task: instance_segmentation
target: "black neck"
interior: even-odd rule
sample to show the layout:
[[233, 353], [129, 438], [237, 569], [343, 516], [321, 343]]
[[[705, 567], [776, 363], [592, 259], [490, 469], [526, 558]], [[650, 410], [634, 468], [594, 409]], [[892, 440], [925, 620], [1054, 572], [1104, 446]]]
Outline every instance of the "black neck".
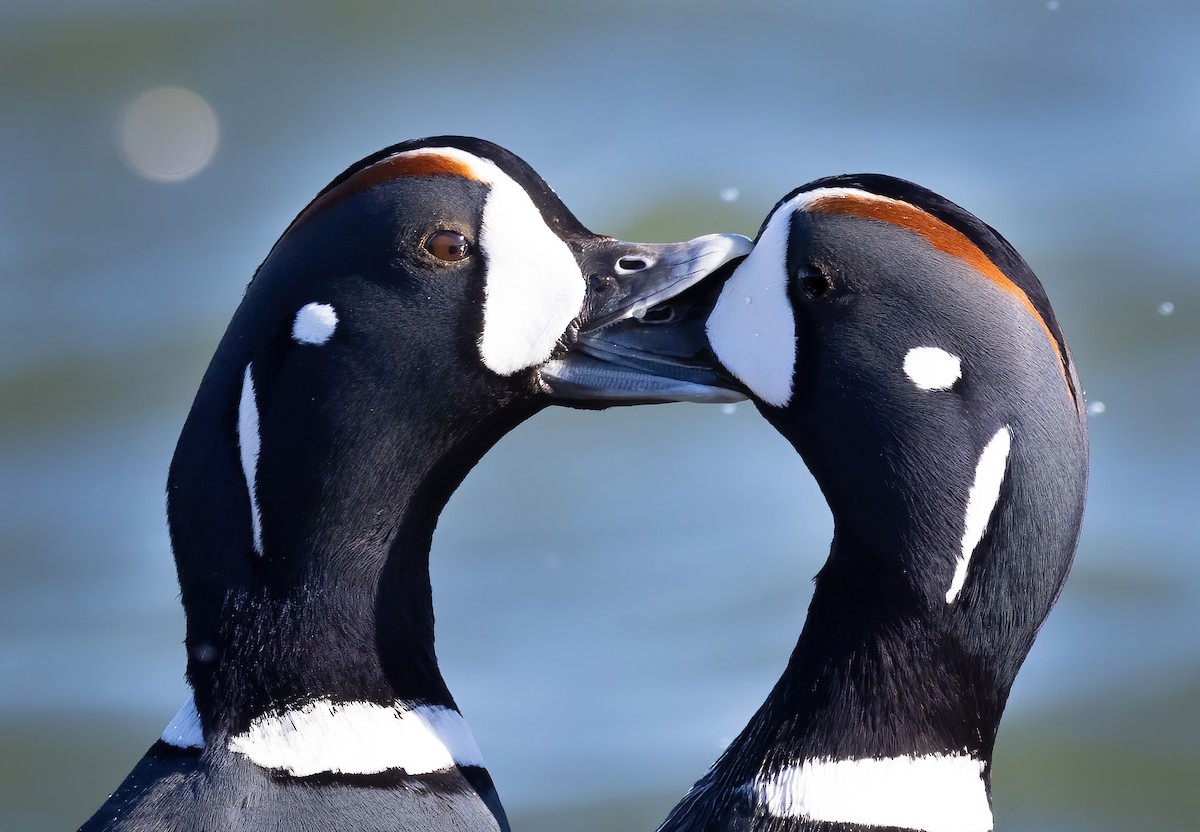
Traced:
[[[1081, 424], [1066, 420], [1050, 431], [1013, 421], [1014, 440], [1000, 494], [984, 536], [972, 554], [966, 582], [955, 602], [945, 598], [961, 545], [963, 511], [974, 465], [957, 465], [961, 481], [917, 490], [901, 468], [890, 485], [885, 477], [857, 489], [874, 488], [871, 499], [851, 505], [823, 481], [836, 521], [830, 556], [818, 576], [806, 623], [783, 675], [745, 729], [675, 811], [663, 829], [741, 829], [730, 818], [753, 816], [757, 810], [746, 802], [746, 786], [758, 777], [805, 761], [961, 755], [983, 762], [986, 784], [996, 733], [1013, 681], [1065, 579], [1079, 531], [1086, 478], [1086, 438]], [[773, 826], [748, 825], [747, 829], [825, 829], [802, 818], [783, 823], [776, 817]], [[825, 466], [806, 457], [820, 481]], [[987, 437], [966, 446], [981, 448]]]
[[237, 414], [245, 363], [223, 344], [200, 390], [177, 447], [169, 482], [169, 517], [188, 626], [188, 675], [207, 732], [239, 733], [259, 714], [315, 698], [386, 703], [402, 700], [454, 706], [436, 662], [428, 554], [438, 514], [466, 474], [497, 440], [538, 408], [527, 400], [492, 396], [494, 405], [456, 410], [458, 396], [488, 400], [466, 382], [456, 392], [432, 394], [414, 383], [403, 402], [388, 399], [403, 386], [390, 379], [355, 378], [351, 368], [306, 375], [263, 364], [253, 365], [261, 420], [257, 494], [262, 520], [262, 555], [253, 549], [249, 498], [238, 450]]

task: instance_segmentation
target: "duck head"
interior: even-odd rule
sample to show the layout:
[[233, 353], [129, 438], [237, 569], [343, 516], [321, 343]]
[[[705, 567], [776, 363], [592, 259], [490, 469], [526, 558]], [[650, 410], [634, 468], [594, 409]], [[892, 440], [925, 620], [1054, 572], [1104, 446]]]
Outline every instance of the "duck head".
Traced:
[[[435, 657], [427, 553], [439, 511], [467, 472], [504, 433], [550, 403], [586, 406], [677, 400], [730, 400], [713, 373], [700, 367], [686, 380], [655, 373], [653, 355], [612, 365], [576, 345], [604, 343], [604, 328], [690, 286], [750, 247], [745, 237], [715, 235], [680, 244], [650, 245], [626, 242], [588, 232], [529, 165], [494, 144], [458, 136], [399, 143], [361, 161], [334, 180], [293, 221], [256, 273], [211, 362], [178, 443], [167, 486], [169, 522], [187, 620], [188, 673], [205, 744], [214, 747], [252, 735], [260, 720], [316, 702], [454, 706]], [[267, 753], [265, 767], [312, 774], [321, 764], [275, 765]]]
[[777, 204], [760, 230], [755, 248], [723, 285], [705, 326], [716, 359], [747, 388], [760, 412], [800, 453], [828, 501], [835, 524], [831, 551], [818, 576], [805, 628], [783, 676], [761, 710], [664, 828], [725, 829], [730, 818], [758, 818], [750, 829], [817, 829], [821, 823], [845, 823], [849, 829], [990, 830], [990, 763], [996, 730], [1014, 678], [1067, 576], [1079, 534], [1087, 477], [1087, 427], [1076, 369], [1045, 293], [1029, 266], [997, 232], [952, 202], [911, 183], [877, 174], [825, 178], [796, 189]]

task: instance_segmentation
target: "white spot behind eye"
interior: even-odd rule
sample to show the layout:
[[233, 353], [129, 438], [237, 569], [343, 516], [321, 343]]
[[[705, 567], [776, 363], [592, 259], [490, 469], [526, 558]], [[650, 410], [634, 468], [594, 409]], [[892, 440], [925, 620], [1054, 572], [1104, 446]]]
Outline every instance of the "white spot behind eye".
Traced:
[[253, 546], [256, 553], [261, 556], [263, 552], [262, 541], [261, 516], [256, 493], [256, 473], [260, 449], [259, 418], [252, 373], [252, 364], [248, 364], [245, 371], [238, 411], [238, 438], [240, 458], [248, 490], [251, 516]]
[[486, 269], [483, 331], [478, 345], [484, 365], [502, 376], [546, 362], [571, 321], [580, 313], [585, 295], [585, 281], [576, 259], [564, 241], [551, 230], [524, 189], [492, 164], [490, 188], [484, 208], [479, 239]]
[[951, 388], [957, 380], [961, 378], [961, 359], [937, 347], [918, 347], [909, 350], [904, 359], [903, 366], [904, 372], [920, 390], [945, 390]]
[[298, 344], [323, 345], [332, 337], [338, 322], [337, 313], [330, 304], [312, 302], [305, 305], [297, 312], [292, 329], [292, 337]]
[[1009, 426], [1004, 426], [996, 433], [985, 447], [977, 463], [974, 480], [969, 492], [960, 554], [952, 581], [946, 595], [947, 603], [954, 603], [964, 586], [971, 557], [983, 536], [998, 499], [1006, 470], [1011, 443], [1011, 432]]
[[706, 332], [713, 351], [722, 364], [761, 400], [776, 407], [784, 407], [791, 400], [797, 351], [794, 311], [787, 295], [786, 261], [791, 215], [791, 208], [786, 204], [775, 214], [750, 253], [727, 281], [706, 324]]

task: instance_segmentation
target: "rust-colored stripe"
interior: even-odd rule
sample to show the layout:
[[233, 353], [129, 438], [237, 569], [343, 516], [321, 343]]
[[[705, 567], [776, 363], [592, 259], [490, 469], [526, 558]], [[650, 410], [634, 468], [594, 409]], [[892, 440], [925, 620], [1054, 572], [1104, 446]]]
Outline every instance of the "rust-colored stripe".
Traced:
[[382, 160], [354, 174], [333, 188], [321, 194], [297, 217], [292, 226], [339, 201], [385, 182], [404, 177], [415, 176], [453, 175], [476, 181], [481, 181], [475, 170], [463, 160], [435, 152], [418, 150], [405, 152]]
[[1067, 361], [1045, 320], [1022, 289], [1015, 283], [963, 233], [925, 211], [903, 201], [883, 197], [848, 194], [835, 194], [816, 198], [806, 210], [830, 214], [850, 215], [889, 223], [912, 231], [923, 237], [936, 249], [963, 261], [1015, 298], [1034, 318], [1044, 331], [1055, 355], [1059, 358], [1059, 366], [1070, 393], [1071, 385], [1067, 375]]

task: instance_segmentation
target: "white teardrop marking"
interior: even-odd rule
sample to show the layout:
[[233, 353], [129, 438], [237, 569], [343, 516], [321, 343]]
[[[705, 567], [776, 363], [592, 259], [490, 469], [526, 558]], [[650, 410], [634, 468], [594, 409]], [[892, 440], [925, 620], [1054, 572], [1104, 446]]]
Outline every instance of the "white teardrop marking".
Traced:
[[947, 604], [955, 602], [964, 586], [971, 557], [983, 536], [998, 500], [1001, 487], [1006, 471], [1011, 442], [1011, 429], [1005, 425], [992, 438], [984, 449], [977, 464], [974, 481], [969, 491], [960, 553], [952, 581], [946, 595]]
[[249, 496], [252, 530], [252, 541], [255, 552], [259, 555], [263, 555], [261, 517], [256, 491], [256, 477], [260, 448], [259, 415], [254, 387], [251, 363], [247, 365], [244, 375], [238, 414], [237, 426], [240, 458]]
[[440, 705], [414, 705], [400, 701], [389, 706], [370, 702], [336, 703], [322, 698], [300, 707], [255, 718], [245, 732], [228, 739], [229, 750], [244, 755], [261, 768], [281, 770], [299, 778], [320, 773], [373, 774], [400, 768], [410, 775], [425, 774], [461, 766], [483, 766], [482, 756], [469, 725], [457, 711]]
[[776, 407], [786, 406], [791, 399], [797, 352], [795, 315], [787, 294], [786, 258], [792, 211], [787, 204], [776, 212], [750, 253], [727, 281], [706, 323], [706, 333], [713, 351], [722, 364], [761, 400]]
[[188, 700], [168, 724], [162, 733], [160, 739], [167, 744], [182, 748], [202, 748], [204, 744], [203, 734], [200, 719], [193, 696], [189, 696]]
[[961, 378], [961, 359], [945, 350], [935, 347], [916, 347], [908, 351], [903, 362], [903, 370], [910, 380], [921, 390], [948, 390]]
[[983, 775], [985, 762], [963, 754], [933, 754], [921, 756], [851, 759], [808, 759], [772, 773], [764, 772], [744, 787], [767, 814], [779, 818], [794, 818], [822, 822], [911, 829], [926, 832], [990, 832], [994, 826]]
[[331, 338], [335, 331], [338, 321], [337, 313], [331, 305], [323, 303], [312, 302], [305, 305], [297, 312], [292, 329], [293, 340], [300, 344], [313, 345], [323, 345]]

